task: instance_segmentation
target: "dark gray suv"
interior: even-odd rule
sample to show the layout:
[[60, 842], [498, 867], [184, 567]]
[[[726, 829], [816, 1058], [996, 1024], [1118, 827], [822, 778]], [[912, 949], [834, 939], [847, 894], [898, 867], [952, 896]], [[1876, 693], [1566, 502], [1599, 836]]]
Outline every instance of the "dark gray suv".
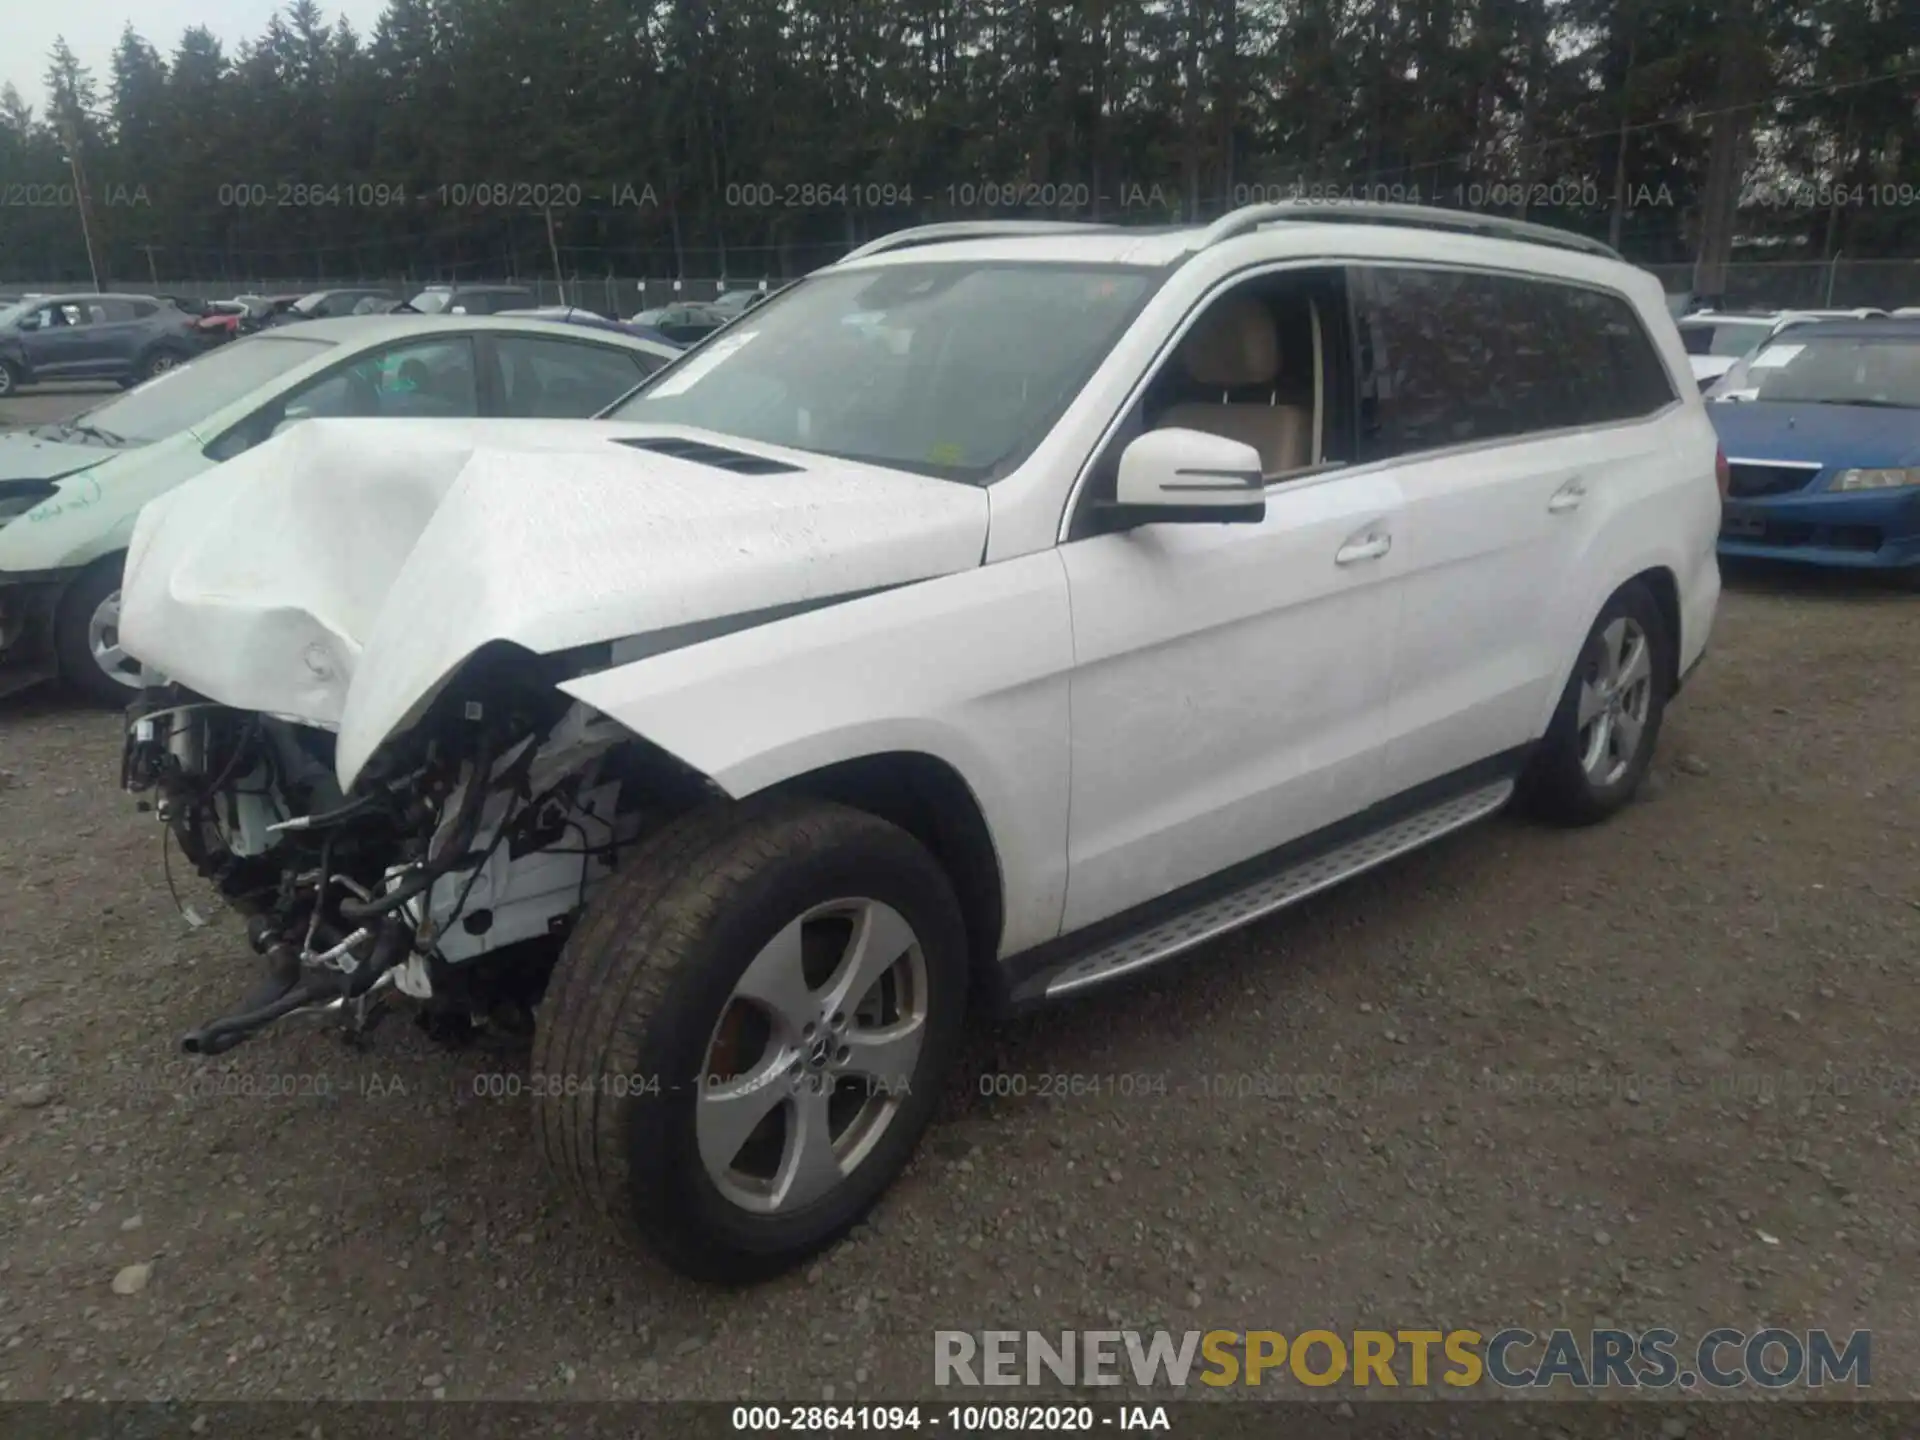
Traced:
[[205, 346], [195, 332], [195, 319], [167, 301], [148, 295], [91, 292], [36, 297], [0, 309], [0, 397], [22, 385], [77, 380], [113, 380], [129, 386], [158, 374], [195, 356]]

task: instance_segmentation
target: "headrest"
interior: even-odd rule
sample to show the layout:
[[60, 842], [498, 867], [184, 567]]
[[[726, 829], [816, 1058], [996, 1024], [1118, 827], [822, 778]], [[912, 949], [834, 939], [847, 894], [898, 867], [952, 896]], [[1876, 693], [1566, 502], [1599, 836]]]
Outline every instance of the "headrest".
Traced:
[[1224, 301], [1206, 314], [1181, 345], [1184, 366], [1190, 378], [1198, 384], [1227, 388], [1271, 384], [1278, 377], [1279, 363], [1277, 333], [1270, 309], [1253, 296], [1238, 296]]

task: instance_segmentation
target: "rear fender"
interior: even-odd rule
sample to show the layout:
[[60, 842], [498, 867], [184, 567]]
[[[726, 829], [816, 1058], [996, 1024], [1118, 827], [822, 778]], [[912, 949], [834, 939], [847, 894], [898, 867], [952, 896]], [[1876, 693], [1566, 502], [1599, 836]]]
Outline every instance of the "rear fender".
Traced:
[[1049, 550], [797, 614], [569, 681], [560, 689], [699, 770], [736, 800], [850, 759], [900, 752], [921, 752], [952, 766], [976, 797], [994, 843], [1005, 899], [1000, 954], [1012, 953], [1057, 935], [1064, 902], [1069, 751], [1068, 693], [1073, 651], [1065, 573], [1056, 552]]

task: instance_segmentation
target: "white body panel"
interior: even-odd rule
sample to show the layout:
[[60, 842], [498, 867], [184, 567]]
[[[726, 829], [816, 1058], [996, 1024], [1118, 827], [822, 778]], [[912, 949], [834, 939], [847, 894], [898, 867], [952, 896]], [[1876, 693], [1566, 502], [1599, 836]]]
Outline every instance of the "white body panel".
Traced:
[[132, 655], [189, 687], [238, 707], [289, 716], [340, 731], [339, 779], [347, 787], [378, 743], [413, 716], [457, 665], [485, 642], [503, 639], [541, 653], [914, 580], [977, 564], [986, 535], [986, 497], [970, 487], [808, 456], [794, 472], [748, 476], [623, 446], [617, 440], [660, 433], [653, 427], [550, 422], [415, 423], [310, 421], [176, 490], [145, 511], [128, 558], [122, 641]]
[[1738, 361], [1739, 357], [1715, 355], [1689, 355], [1689, 361], [1691, 373], [1702, 390], [1725, 375]]
[[1063, 547], [1074, 612], [1073, 765], [1067, 929], [1088, 924], [1316, 830], [1377, 800], [1398, 607], [1394, 553], [1341, 566], [1335, 553], [1364, 532], [1392, 533], [1399, 509], [1400, 490], [1388, 473], [1333, 477], [1272, 487], [1259, 524], [1162, 525], [1075, 541]]
[[1066, 582], [1058, 553], [1048, 552], [773, 622], [570, 682], [564, 690], [693, 765], [738, 798], [839, 760], [899, 751], [924, 753], [949, 764], [970, 787], [992, 833], [1005, 894], [1003, 952], [1023, 948], [1057, 933], [1066, 885], [1066, 823], [1068, 792], [1068, 686], [1074, 651]]

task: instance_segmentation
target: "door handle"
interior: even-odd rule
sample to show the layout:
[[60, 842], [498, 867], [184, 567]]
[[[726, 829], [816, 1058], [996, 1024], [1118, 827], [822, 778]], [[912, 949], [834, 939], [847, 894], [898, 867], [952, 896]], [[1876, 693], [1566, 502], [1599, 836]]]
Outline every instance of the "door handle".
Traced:
[[1336, 552], [1335, 563], [1343, 566], [1379, 558], [1387, 554], [1391, 547], [1391, 536], [1383, 532], [1367, 532], [1349, 541]]
[[1586, 488], [1584, 478], [1575, 478], [1562, 486], [1548, 501], [1548, 510], [1553, 513], [1563, 513], [1578, 508], [1586, 496]]

